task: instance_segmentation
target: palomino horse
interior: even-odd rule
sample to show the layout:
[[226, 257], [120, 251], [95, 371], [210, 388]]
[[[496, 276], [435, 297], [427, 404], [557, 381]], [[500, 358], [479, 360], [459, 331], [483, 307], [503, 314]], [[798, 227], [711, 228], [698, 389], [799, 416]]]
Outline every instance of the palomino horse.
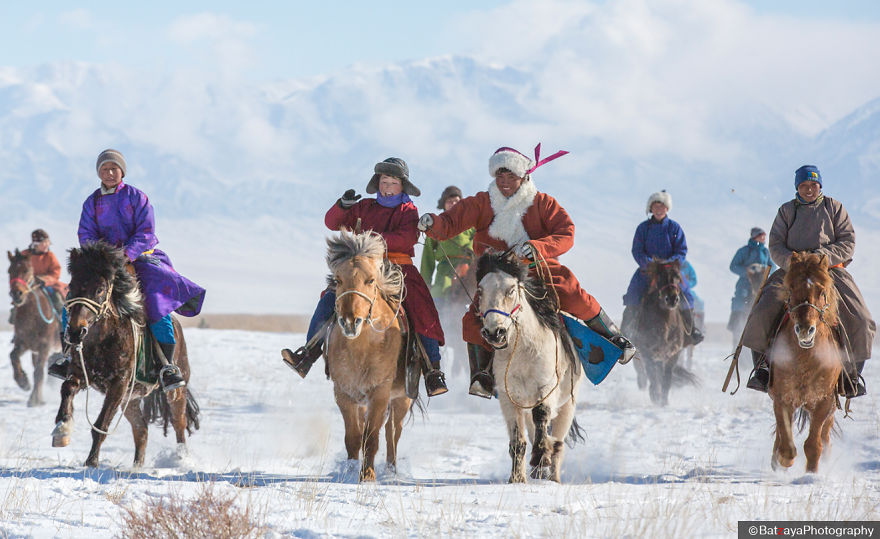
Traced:
[[[50, 352], [60, 352], [61, 346], [59, 335], [60, 331], [60, 321], [52, 306], [50, 299], [35, 280], [33, 270], [28, 256], [16, 249], [15, 254], [8, 252], [10, 285], [10, 294], [16, 313], [14, 326], [13, 347], [10, 356], [15, 382], [25, 391], [32, 389], [28, 402], [28, 407], [45, 404], [42, 393], [45, 368]], [[34, 383], [32, 388], [27, 375], [21, 366], [20, 355], [30, 349], [34, 371]]]
[[744, 304], [744, 310], [732, 313], [728, 326], [733, 335], [733, 347], [736, 348], [739, 344], [748, 316], [753, 304], [759, 293], [764, 281], [764, 276], [766, 265], [755, 263], [748, 266], [746, 270], [746, 276], [750, 285], [749, 292]]
[[478, 259], [477, 273], [483, 337], [495, 350], [493, 369], [501, 409], [507, 425], [512, 468], [509, 483], [522, 483], [526, 481], [525, 456], [527, 445], [526, 430], [532, 442], [531, 478], [559, 481], [566, 436], [579, 437], [579, 429], [574, 419], [577, 395], [584, 372], [575, 354], [573, 344], [558, 314], [558, 300], [552, 289], [538, 279], [529, 276], [527, 266], [508, 254], [487, 252]]
[[[71, 374], [61, 387], [61, 401], [53, 434], [52, 447], [63, 447], [69, 445], [73, 422], [73, 399], [77, 392], [90, 386], [105, 394], [102, 408], [92, 427], [92, 447], [84, 465], [94, 467], [98, 465], [100, 448], [107, 435], [113, 418], [121, 405], [125, 417], [131, 425], [135, 444], [134, 466], [143, 465], [147, 439], [147, 428], [150, 421], [162, 421], [165, 433], [170, 422], [176, 434], [179, 452], [184, 451], [186, 434], [198, 428], [198, 407], [187, 387], [180, 387], [165, 394], [157, 384], [147, 385], [135, 380], [137, 354], [136, 335], [143, 330], [145, 316], [137, 280], [126, 266], [129, 258], [120, 250], [100, 241], [87, 244], [79, 249], [71, 249], [68, 264], [71, 280], [67, 302], [69, 313], [67, 337], [73, 348]], [[177, 343], [174, 360], [185, 380], [189, 381], [190, 373], [185, 340], [179, 322], [173, 318], [174, 335]]]
[[787, 314], [768, 355], [771, 376], [769, 394], [773, 402], [776, 421], [776, 435], [771, 462], [773, 468], [792, 466], [797, 453], [793, 438], [792, 423], [795, 411], [799, 409], [808, 416], [810, 424], [809, 433], [804, 445], [807, 472], [816, 472], [823, 447], [829, 443], [830, 432], [834, 423], [834, 413], [837, 402], [837, 386], [842, 367], [841, 353], [832, 328], [838, 324], [838, 297], [825, 255], [794, 252], [791, 257], [789, 269], [784, 278], [782, 291], [787, 302]]
[[681, 292], [681, 283], [680, 262], [674, 261], [652, 260], [646, 269], [650, 284], [641, 302], [632, 330], [632, 338], [640, 352], [641, 360], [635, 362], [639, 377], [639, 387], [644, 388], [646, 383], [650, 383], [649, 392], [652, 402], [664, 406], [668, 404], [669, 389], [674, 385], [686, 383], [696, 385], [697, 378], [683, 366], [678, 363], [689, 333], [693, 329], [687, 327], [680, 310], [682, 301], [686, 301]]
[[356, 461], [363, 450], [363, 459], [359, 475], [360, 481], [376, 481], [374, 462], [379, 442], [379, 431], [385, 422], [386, 459], [389, 472], [396, 469], [397, 445], [401, 435], [403, 421], [413, 402], [405, 395], [405, 342], [401, 310], [402, 294], [404, 294], [403, 275], [399, 267], [385, 259], [386, 246], [382, 237], [374, 232], [354, 233], [343, 231], [328, 240], [327, 262], [331, 272], [330, 279], [335, 288], [337, 321], [330, 330], [327, 340], [326, 356], [329, 375], [334, 384], [334, 395], [345, 424], [345, 443], [348, 459]]

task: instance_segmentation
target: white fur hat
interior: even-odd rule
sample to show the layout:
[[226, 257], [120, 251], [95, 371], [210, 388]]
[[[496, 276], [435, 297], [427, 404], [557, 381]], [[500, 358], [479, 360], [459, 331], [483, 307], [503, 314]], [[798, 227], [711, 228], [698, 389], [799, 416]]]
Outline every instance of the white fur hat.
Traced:
[[671, 210], [672, 204], [671, 196], [666, 190], [662, 190], [654, 193], [648, 198], [646, 209], [646, 214], [649, 215], [651, 214], [651, 207], [654, 202], [659, 202], [666, 206], [668, 212]]
[[489, 168], [490, 176], [494, 178], [498, 170], [502, 168], [507, 169], [520, 178], [525, 178], [529, 170], [534, 166], [534, 162], [522, 153], [512, 148], [506, 147], [501, 147], [490, 157], [489, 164]]

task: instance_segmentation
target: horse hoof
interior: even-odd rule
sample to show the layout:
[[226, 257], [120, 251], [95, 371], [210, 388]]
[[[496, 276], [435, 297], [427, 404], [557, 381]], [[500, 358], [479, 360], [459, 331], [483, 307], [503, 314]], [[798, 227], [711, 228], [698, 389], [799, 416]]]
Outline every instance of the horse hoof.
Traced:
[[69, 445], [70, 441], [70, 436], [53, 436], [52, 441], [52, 447], [65, 447]]
[[551, 479], [551, 471], [549, 466], [539, 466], [532, 469], [530, 476], [532, 479], [541, 480], [547, 480]]
[[375, 482], [376, 478], [375, 472], [373, 468], [367, 468], [361, 472], [360, 479], [361, 482]]
[[512, 476], [508, 479], [508, 483], [511, 484], [522, 483], [526, 483], [526, 479], [524, 475], [522, 476]]
[[98, 463], [97, 459], [87, 459], [84, 464], [84, 466], [91, 468], [96, 468], [98, 467]]
[[71, 426], [64, 422], [58, 422], [52, 433], [52, 447], [66, 447], [70, 442]]
[[28, 407], [32, 407], [41, 406], [45, 404], [45, 400], [38, 398], [34, 398], [32, 397], [28, 400], [27, 405]]
[[33, 388], [32, 387], [27, 376], [24, 372], [14, 372], [14, 379], [17, 384], [22, 390], [29, 391]]

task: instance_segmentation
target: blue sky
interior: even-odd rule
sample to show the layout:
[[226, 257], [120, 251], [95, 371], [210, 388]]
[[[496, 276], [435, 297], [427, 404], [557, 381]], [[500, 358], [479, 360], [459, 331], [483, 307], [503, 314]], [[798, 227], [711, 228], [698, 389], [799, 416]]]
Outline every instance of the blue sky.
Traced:
[[[150, 67], [181, 67], [202, 65], [207, 57], [220, 55], [238, 60], [242, 72], [261, 80], [300, 77], [334, 72], [350, 64], [383, 64], [447, 54], [469, 54], [482, 24], [490, 32], [498, 21], [486, 13], [507, 3], [502, 0], [425, 2], [383, 1], [361, 2], [324, 1], [248, 2], [217, 0], [209, 1], [132, 3], [128, 2], [91, 2], [83, 4], [62, 1], [26, 2], [4, 2], [0, 10], [0, 66], [26, 67], [51, 62], [75, 61]], [[751, 0], [746, 3], [757, 13], [815, 20], [876, 21], [880, 18], [880, 2], [873, 0], [848, 0], [840, 3], [823, 0]], [[466, 19], [471, 25], [459, 24]]]

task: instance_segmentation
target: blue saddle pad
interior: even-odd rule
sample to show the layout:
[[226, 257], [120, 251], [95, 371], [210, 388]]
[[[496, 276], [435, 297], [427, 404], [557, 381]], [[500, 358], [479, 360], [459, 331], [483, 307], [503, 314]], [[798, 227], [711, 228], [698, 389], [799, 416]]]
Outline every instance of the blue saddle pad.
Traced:
[[591, 329], [579, 320], [564, 312], [560, 313], [574, 344], [586, 375], [595, 386], [602, 382], [617, 362], [622, 353], [621, 349]]

